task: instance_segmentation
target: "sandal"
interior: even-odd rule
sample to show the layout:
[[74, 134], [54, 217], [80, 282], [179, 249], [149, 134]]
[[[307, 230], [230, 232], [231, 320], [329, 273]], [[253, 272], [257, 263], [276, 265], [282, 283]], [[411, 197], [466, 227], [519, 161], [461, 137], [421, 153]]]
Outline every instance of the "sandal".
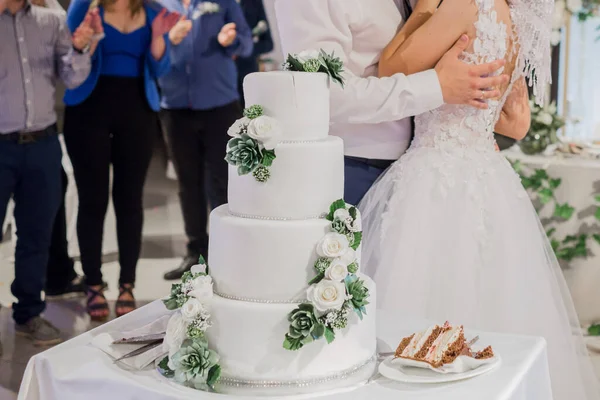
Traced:
[[[118, 318], [133, 311], [137, 308], [135, 299], [133, 293], [133, 284], [120, 284], [119, 289], [119, 297], [117, 301], [115, 307], [115, 313]], [[133, 300], [124, 300], [121, 298], [125, 295], [130, 295]], [[125, 312], [118, 312], [118, 309], [129, 309]]]
[[[90, 317], [92, 321], [99, 322], [104, 322], [108, 319], [110, 312], [104, 293], [103, 293], [105, 289], [104, 285], [99, 291], [88, 286], [86, 290], [87, 292], [87, 301], [86, 310]], [[95, 302], [93, 301], [98, 298], [103, 299], [105, 302]]]

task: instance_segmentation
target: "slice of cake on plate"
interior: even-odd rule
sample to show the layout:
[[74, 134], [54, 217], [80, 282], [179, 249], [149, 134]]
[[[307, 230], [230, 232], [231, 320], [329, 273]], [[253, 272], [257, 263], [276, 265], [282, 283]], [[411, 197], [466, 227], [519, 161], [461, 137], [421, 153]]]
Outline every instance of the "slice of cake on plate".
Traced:
[[435, 325], [429, 327], [425, 330], [403, 338], [396, 351], [395, 358], [402, 358], [425, 362], [436, 368], [453, 363], [460, 355], [479, 359], [493, 358], [494, 354], [490, 345], [483, 350], [478, 352], [472, 352], [470, 345], [466, 340], [463, 325], [452, 326], [447, 321], [442, 327]]

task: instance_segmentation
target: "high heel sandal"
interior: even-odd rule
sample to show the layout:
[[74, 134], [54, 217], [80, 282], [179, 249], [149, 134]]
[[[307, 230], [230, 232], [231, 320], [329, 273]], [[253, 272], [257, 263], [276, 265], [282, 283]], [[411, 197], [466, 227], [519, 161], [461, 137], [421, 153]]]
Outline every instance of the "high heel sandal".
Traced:
[[[118, 318], [133, 311], [137, 308], [135, 298], [133, 294], [133, 285], [129, 284], [120, 284], [119, 289], [119, 297], [116, 302], [115, 309], [115, 313]], [[129, 294], [134, 300], [124, 300], [120, 298], [125, 294]], [[129, 309], [125, 312], [118, 312], [119, 309]]]
[[[87, 294], [87, 299], [86, 310], [90, 317], [92, 321], [99, 322], [104, 322], [108, 319], [110, 312], [106, 299], [103, 293], [105, 287], [103, 286], [101, 290], [96, 290], [88, 286], [86, 290]], [[100, 298], [105, 301], [102, 303], [94, 303], [95, 298]], [[100, 314], [99, 311], [103, 311]]]

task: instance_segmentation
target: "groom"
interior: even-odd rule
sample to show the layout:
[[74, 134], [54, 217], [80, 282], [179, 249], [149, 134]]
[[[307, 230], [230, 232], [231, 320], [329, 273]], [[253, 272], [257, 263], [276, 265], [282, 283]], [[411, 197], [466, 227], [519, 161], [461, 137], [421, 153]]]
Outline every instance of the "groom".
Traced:
[[469, 104], [479, 108], [486, 108], [485, 104], [481, 101], [499, 96], [499, 91], [485, 88], [496, 88], [509, 79], [505, 76], [487, 77], [503, 65], [503, 61], [477, 66], [468, 65], [459, 60], [459, 55], [469, 44], [465, 34], [445, 55], [433, 69], [407, 76], [400, 73], [388, 78], [377, 78], [379, 56], [384, 48], [392, 39], [410, 11], [408, 0], [277, 0], [276, 7], [278, 25], [284, 53], [297, 53], [302, 51], [323, 49], [328, 52], [332, 51], [344, 62], [345, 76], [345, 88], [332, 84], [330, 109], [331, 121], [330, 134], [343, 138], [345, 145], [345, 201], [357, 205], [378, 177], [405, 152], [409, 145], [412, 132], [410, 117], [435, 109], [444, 104]]

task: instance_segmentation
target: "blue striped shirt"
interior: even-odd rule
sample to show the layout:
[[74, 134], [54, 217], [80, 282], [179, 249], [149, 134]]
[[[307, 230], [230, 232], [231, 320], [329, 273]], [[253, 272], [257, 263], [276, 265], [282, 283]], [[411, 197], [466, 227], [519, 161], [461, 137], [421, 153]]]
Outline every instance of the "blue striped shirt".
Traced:
[[35, 6], [27, 3], [15, 16], [7, 9], [0, 16], [0, 135], [17, 131], [34, 131], [43, 129], [55, 123], [56, 119], [54, 96], [56, 79], [61, 79], [67, 87], [74, 88], [81, 84], [89, 74], [91, 66], [89, 55], [76, 53], [73, 49], [70, 33], [66, 25], [64, 12]]

